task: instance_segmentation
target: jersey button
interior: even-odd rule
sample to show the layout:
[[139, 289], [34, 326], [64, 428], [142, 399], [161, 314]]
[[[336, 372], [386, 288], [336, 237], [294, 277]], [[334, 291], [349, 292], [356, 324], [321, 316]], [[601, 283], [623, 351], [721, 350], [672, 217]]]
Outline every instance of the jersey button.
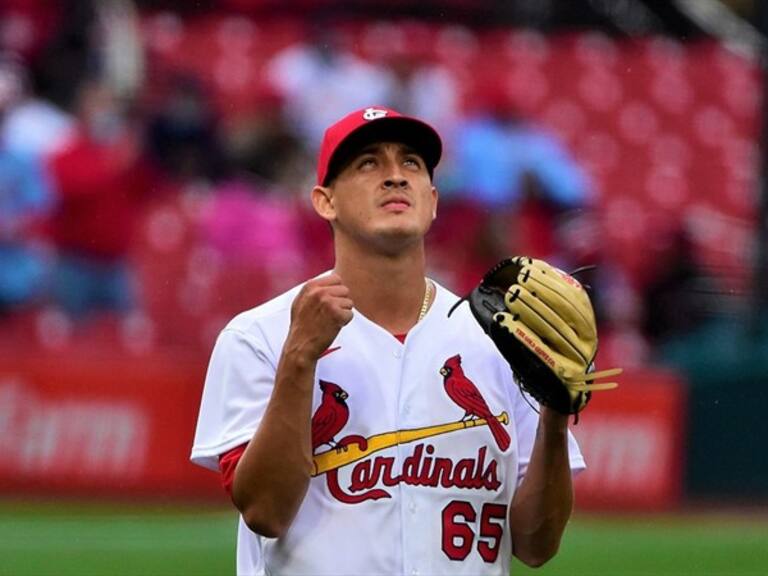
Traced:
[[412, 501], [411, 501], [408, 506], [409, 511], [414, 514], [416, 513], [417, 507], [416, 503]]
[[393, 353], [395, 358], [401, 358], [402, 354], [402, 351], [399, 349], [395, 349]]

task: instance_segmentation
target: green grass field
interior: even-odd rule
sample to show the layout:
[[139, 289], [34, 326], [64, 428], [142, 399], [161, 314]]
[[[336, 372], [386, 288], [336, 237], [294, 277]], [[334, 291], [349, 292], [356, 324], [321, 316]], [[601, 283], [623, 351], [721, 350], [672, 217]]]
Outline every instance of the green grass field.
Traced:
[[[173, 506], [138, 506], [101, 504], [0, 502], [0, 576], [93, 575], [234, 575], [234, 540], [236, 517], [231, 511]], [[768, 519], [764, 515], [746, 517], [733, 514], [700, 513], [671, 516], [614, 516], [576, 515], [568, 530], [559, 555], [543, 568], [532, 570], [515, 563], [512, 569], [514, 575], [566, 576], [667, 576], [768, 576]]]

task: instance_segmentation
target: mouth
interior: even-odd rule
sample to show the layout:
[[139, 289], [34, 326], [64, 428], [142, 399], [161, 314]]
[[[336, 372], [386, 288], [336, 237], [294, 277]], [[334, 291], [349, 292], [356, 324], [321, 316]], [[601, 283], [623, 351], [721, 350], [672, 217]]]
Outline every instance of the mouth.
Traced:
[[405, 210], [411, 206], [410, 201], [406, 197], [402, 196], [393, 196], [387, 198], [382, 202], [381, 206], [388, 210], [397, 211], [401, 211]]

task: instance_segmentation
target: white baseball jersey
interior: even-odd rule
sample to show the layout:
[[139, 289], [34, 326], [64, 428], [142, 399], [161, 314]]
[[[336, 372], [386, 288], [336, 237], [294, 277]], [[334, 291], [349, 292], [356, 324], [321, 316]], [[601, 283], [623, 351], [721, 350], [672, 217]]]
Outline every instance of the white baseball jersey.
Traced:
[[[240, 518], [237, 547], [237, 574], [346, 575], [507, 575], [512, 553], [508, 528], [508, 507], [530, 459], [538, 418], [513, 381], [510, 368], [463, 303], [449, 319], [446, 314], [458, 298], [438, 284], [434, 303], [424, 318], [408, 334], [403, 343], [357, 311], [317, 364], [313, 402], [313, 443], [315, 447], [315, 474], [293, 524], [281, 539], [266, 539], [250, 531]], [[290, 307], [301, 286], [234, 318], [221, 333], [213, 351], [203, 395], [192, 455], [193, 462], [218, 471], [218, 456], [249, 441], [257, 429], [270, 397], [278, 362], [289, 327]], [[572, 471], [584, 469], [584, 461], [572, 436], [568, 439]], [[323, 418], [330, 410], [336, 418]]]

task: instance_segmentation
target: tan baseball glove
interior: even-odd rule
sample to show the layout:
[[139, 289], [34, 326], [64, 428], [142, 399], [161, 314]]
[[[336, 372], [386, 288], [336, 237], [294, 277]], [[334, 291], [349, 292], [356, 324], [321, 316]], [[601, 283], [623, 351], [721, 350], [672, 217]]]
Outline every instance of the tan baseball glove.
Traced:
[[521, 388], [539, 402], [564, 414], [578, 414], [588, 403], [593, 391], [613, 389], [618, 385], [614, 382], [596, 381], [621, 374], [621, 368], [595, 372], [593, 363], [598, 349], [598, 339], [594, 312], [587, 291], [576, 279], [543, 261], [526, 257], [514, 257], [502, 261], [487, 272], [482, 281], [467, 297], [472, 313], [510, 365]]

